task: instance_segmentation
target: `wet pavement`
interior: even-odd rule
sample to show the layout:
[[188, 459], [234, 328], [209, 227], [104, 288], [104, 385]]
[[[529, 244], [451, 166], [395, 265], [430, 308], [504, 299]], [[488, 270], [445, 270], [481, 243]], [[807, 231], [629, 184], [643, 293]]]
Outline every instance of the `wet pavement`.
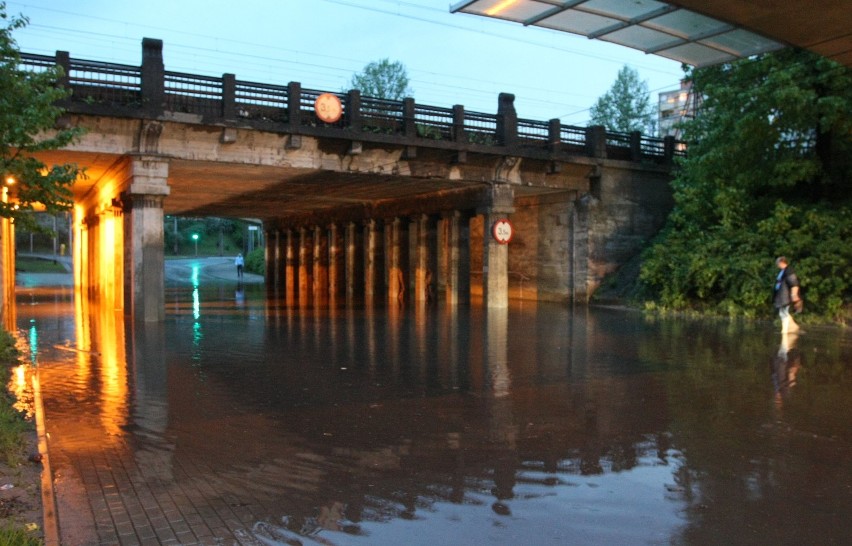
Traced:
[[773, 323], [652, 319], [625, 310], [522, 304], [501, 313], [472, 308], [336, 309], [291, 308], [268, 295], [260, 283], [237, 282], [227, 260], [207, 268], [192, 261], [169, 266], [166, 323], [132, 329], [111, 309], [74, 302], [69, 289], [22, 283], [18, 292], [17, 325], [38, 365], [63, 544], [586, 544], [844, 544], [852, 541], [847, 519], [852, 510], [852, 343], [844, 330], [813, 327], [801, 336], [782, 338]]

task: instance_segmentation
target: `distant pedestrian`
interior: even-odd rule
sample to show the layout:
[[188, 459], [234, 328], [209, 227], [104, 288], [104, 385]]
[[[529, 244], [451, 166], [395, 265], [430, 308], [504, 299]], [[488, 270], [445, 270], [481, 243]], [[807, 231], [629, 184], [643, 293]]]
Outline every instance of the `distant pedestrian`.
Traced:
[[238, 278], [243, 278], [244, 262], [244, 258], [240, 252], [236, 257], [234, 262], [237, 269]]
[[775, 279], [773, 303], [778, 310], [782, 325], [782, 334], [792, 333], [799, 330], [799, 326], [793, 319], [791, 312], [791, 307], [797, 311], [801, 311], [803, 303], [800, 297], [800, 286], [798, 278], [793, 270], [789, 265], [787, 258], [783, 256], [779, 256], [776, 260], [776, 264], [780, 271]]

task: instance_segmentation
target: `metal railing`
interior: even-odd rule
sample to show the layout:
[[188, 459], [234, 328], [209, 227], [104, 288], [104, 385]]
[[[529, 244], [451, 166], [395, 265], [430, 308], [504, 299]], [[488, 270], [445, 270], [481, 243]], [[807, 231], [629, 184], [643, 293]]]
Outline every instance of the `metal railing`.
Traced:
[[315, 100], [325, 91], [304, 89], [296, 82], [284, 86], [242, 81], [228, 73], [220, 78], [167, 71], [162, 69], [161, 49], [144, 53], [141, 67], [85, 60], [71, 59], [66, 52], [58, 52], [55, 57], [24, 53], [20, 55], [22, 68], [39, 72], [58, 64], [65, 71], [60, 83], [73, 92], [63, 105], [70, 111], [148, 117], [167, 113], [197, 115], [206, 123], [240, 123], [293, 133], [319, 131], [332, 137], [334, 131], [348, 131], [340, 138], [351, 138], [354, 130], [360, 139], [398, 140], [402, 143], [428, 146], [430, 142], [453, 143], [457, 148], [503, 147], [495, 153], [525, 154], [530, 153], [568, 153], [633, 161], [668, 162], [676, 155], [685, 155], [684, 146], [676, 144], [672, 137], [658, 138], [631, 133], [592, 131], [588, 128], [561, 124], [558, 120], [542, 121], [516, 118], [512, 101], [499, 103], [502, 110], [495, 114], [466, 111], [461, 105], [450, 108], [416, 104], [412, 98], [398, 101], [361, 96], [359, 92], [335, 93], [344, 108], [341, 118], [333, 123], [324, 123], [314, 113]]

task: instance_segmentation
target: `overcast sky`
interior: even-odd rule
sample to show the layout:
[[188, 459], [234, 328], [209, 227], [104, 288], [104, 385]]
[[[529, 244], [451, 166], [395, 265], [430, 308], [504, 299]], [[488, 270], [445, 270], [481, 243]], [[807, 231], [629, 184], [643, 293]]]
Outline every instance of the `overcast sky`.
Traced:
[[233, 72], [239, 80], [283, 85], [291, 81], [301, 81], [303, 88], [327, 91], [347, 90], [352, 76], [370, 62], [385, 58], [403, 63], [407, 69], [417, 103], [446, 107], [462, 103], [468, 110], [495, 114], [499, 92], [514, 93], [519, 117], [540, 120], [559, 118], [566, 124], [586, 125], [592, 103], [609, 89], [623, 65], [632, 66], [647, 83], [654, 105], [659, 92], [676, 89], [683, 74], [680, 63], [612, 44], [583, 37], [466, 14], [450, 14], [447, 0], [25, 0], [21, 2], [6, 0], [8, 13], [28, 16], [30, 25], [12, 34], [22, 52], [53, 55], [58, 50], [68, 51], [72, 58], [140, 65], [142, 37], [163, 39], [165, 70], [216, 76]]

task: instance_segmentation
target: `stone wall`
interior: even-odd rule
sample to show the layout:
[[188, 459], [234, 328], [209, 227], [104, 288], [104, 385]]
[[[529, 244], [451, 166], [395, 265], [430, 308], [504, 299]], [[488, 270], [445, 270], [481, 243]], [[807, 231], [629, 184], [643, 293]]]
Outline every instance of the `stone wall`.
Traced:
[[585, 283], [585, 296], [578, 288], [575, 295], [578, 300], [590, 298], [605, 276], [614, 272], [641, 251], [663, 226], [673, 204], [670, 183], [671, 174], [661, 172], [656, 175], [647, 171], [640, 172], [628, 166], [615, 165], [601, 170], [599, 178], [593, 181], [592, 192], [578, 201], [578, 215], [588, 227], [588, 255], [585, 261], [588, 265]]
[[[670, 175], [662, 170], [656, 175], [645, 170], [638, 171], [623, 161], [608, 161], [592, 172], [586, 191], [572, 190], [541, 195], [515, 197], [515, 212], [509, 216], [514, 226], [514, 236], [509, 246], [509, 293], [511, 298], [544, 301], [569, 301], [586, 302], [608, 274], [613, 273], [642, 250], [662, 227], [673, 203], [669, 184]], [[471, 257], [472, 293], [481, 294], [483, 237], [490, 236], [481, 215], [471, 221]]]
[[516, 212], [511, 216], [515, 230], [515, 236], [510, 244], [509, 265], [510, 295], [515, 298], [548, 301], [567, 301], [572, 297], [571, 284], [573, 269], [572, 219], [577, 192], [562, 192], [554, 195], [520, 198], [516, 200]]

